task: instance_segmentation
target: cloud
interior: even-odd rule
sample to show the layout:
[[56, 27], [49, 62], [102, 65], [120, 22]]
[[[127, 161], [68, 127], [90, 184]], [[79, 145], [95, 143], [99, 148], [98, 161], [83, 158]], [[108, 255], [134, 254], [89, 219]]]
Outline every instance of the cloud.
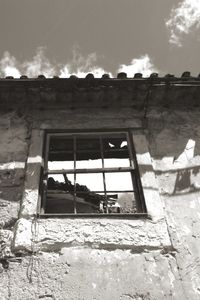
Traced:
[[12, 76], [16, 78], [18, 78], [23, 74], [27, 75], [29, 77], [36, 77], [40, 74], [42, 74], [46, 76], [47, 77], [51, 77], [56, 74], [55, 73], [55, 68], [49, 61], [45, 55], [43, 46], [36, 49], [36, 55], [29, 61], [25, 61], [21, 63], [13, 56], [7, 51], [5, 51], [1, 60], [0, 61], [0, 75], [4, 77], [7, 76]]
[[[73, 48], [72, 55], [73, 56], [71, 60], [65, 64], [60, 64], [56, 63], [52, 64], [46, 56], [44, 47], [38, 47], [35, 56], [30, 60], [25, 61], [21, 63], [13, 56], [7, 51], [5, 51], [1, 60], [0, 61], [0, 76], [4, 77], [7, 76], [12, 76], [18, 78], [23, 74], [31, 78], [36, 77], [41, 74], [48, 78], [52, 77], [57, 74], [61, 77], [68, 77], [73, 74], [79, 77], [85, 77], [89, 73], [93, 73], [95, 77], [101, 77], [104, 73], [108, 73], [102, 68], [98, 66], [97, 61], [97, 57], [96, 53], [92, 53], [86, 56], [83, 56], [78, 48]], [[112, 77], [111, 73], [108, 74]]]
[[179, 2], [178, 6], [172, 8], [169, 19], [165, 23], [170, 32], [170, 37], [169, 42], [174, 45], [181, 47], [182, 45], [182, 41], [184, 36], [188, 34], [194, 29], [198, 29], [200, 26], [200, 0], [184, 0], [180, 2]]
[[32, 60], [23, 62], [21, 66], [21, 67], [25, 74], [29, 77], [36, 77], [40, 74], [42, 74], [46, 77], [54, 77], [52, 76], [56, 75], [56, 68], [50, 63], [49, 59], [45, 56], [44, 47], [38, 47], [35, 55]]
[[8, 76], [12, 76], [16, 78], [20, 77], [20, 72], [17, 66], [18, 64], [18, 63], [15, 57], [10, 55], [11, 54], [7, 51], [5, 51], [1, 60], [0, 61], [0, 75], [3, 77]]
[[[106, 73], [113, 77], [112, 73], [104, 69], [97, 64], [98, 58], [96, 53], [91, 53], [87, 56], [83, 56], [80, 51], [77, 47], [73, 49], [72, 54], [72, 58], [65, 64], [51, 63], [49, 59], [45, 56], [45, 50], [42, 46], [36, 49], [36, 53], [31, 60], [27, 60], [21, 63], [13, 56], [7, 51], [4, 54], [0, 62], [0, 77], [13, 76], [14, 78], [18, 78], [22, 75], [26, 75], [30, 78], [38, 77], [36, 76], [43, 74], [45, 77], [50, 78], [58, 74], [59, 77], [63, 78], [67, 78], [73, 74], [80, 78], [85, 77], [88, 73], [92, 73], [96, 78], [102, 77], [102, 75]], [[140, 72], [145, 76], [149, 76], [153, 72], [157, 72], [157, 70], [149, 56], [147, 54], [136, 59], [135, 57], [132, 61], [130, 65], [125, 65], [123, 64], [119, 66], [117, 72], [126, 72], [128, 77], [133, 77], [135, 73]]]
[[146, 53], [145, 55], [138, 57], [140, 58], [135, 58], [132, 60], [130, 65], [125, 65], [123, 64], [119, 66], [118, 72], [123, 72], [127, 73], [127, 77], [133, 77], [135, 73], [142, 73], [144, 77], [148, 77], [151, 73], [155, 72], [159, 72], [158, 71], [155, 66], [154, 66], [152, 61], [148, 55]]
[[96, 78], [101, 77], [104, 73], [109, 73], [112, 78], [112, 74], [106, 71], [102, 68], [97, 65], [97, 57], [96, 53], [92, 53], [85, 57], [82, 55], [78, 47], [74, 47], [72, 53], [73, 51], [73, 56], [71, 61], [65, 65], [64, 65], [60, 71], [59, 77], [68, 77], [72, 74], [76, 75], [78, 77], [84, 77], [89, 73], [93, 73]]
[[[105, 70], [99, 67], [99, 68], [92, 67], [87, 70], [87, 71], [82, 70], [82, 68], [79, 68], [75, 71], [70, 73], [71, 67], [70, 65], [65, 65], [61, 70], [59, 76], [60, 78], [64, 78], [68, 77], [73, 74], [74, 75], [81, 78], [87, 77], [85, 76], [89, 73], [91, 73], [95, 76], [94, 77], [100, 78], [104, 74], [109, 72], [105, 72]], [[113, 77], [111, 73], [109, 73], [111, 78], [112, 77]]]

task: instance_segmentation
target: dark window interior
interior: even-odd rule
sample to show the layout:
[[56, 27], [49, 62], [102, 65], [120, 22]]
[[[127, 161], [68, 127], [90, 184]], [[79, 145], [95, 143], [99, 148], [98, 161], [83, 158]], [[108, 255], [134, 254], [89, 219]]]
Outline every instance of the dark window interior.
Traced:
[[45, 160], [42, 188], [43, 192], [41, 213], [46, 214], [128, 214], [143, 213], [145, 209], [142, 203], [138, 184], [140, 184], [133, 146], [131, 142], [132, 135], [128, 132], [102, 132], [90, 133], [86, 132], [78, 133], [46, 133]]

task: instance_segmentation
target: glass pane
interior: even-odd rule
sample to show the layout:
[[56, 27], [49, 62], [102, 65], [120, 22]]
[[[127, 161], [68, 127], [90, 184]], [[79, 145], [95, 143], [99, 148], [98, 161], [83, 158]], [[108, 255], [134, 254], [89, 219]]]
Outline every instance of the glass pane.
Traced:
[[48, 169], [50, 170], [69, 169], [73, 169], [74, 167], [74, 160], [73, 143], [74, 143], [72, 138], [68, 138], [60, 136], [56, 137], [51, 137], [50, 140], [49, 150], [48, 165]]
[[73, 186], [74, 179], [74, 175], [65, 175], [67, 176], [59, 175], [49, 175], [47, 182], [47, 188], [46, 207], [45, 212], [48, 213], [74, 213], [74, 194], [73, 196], [74, 188], [74, 184]]
[[130, 193], [124, 192], [125, 193], [120, 192], [122, 193], [109, 193], [107, 194], [108, 200], [108, 212], [111, 213], [136, 213], [136, 205], [134, 193]]
[[48, 150], [53, 151], [66, 150], [73, 151], [73, 139], [72, 137], [68, 137], [60, 135], [56, 135], [58, 136], [50, 136], [50, 144], [49, 142], [50, 149]]
[[106, 185], [106, 190], [109, 191], [116, 191], [133, 190], [133, 186], [132, 182], [131, 173], [129, 172], [119, 172], [117, 173], [105, 173]]
[[103, 193], [96, 193], [89, 191], [87, 192], [77, 192], [76, 203], [77, 213], [102, 213], [104, 212], [105, 202], [105, 197]]
[[104, 191], [103, 180], [103, 174], [99, 173], [90, 173], [86, 174], [77, 174], [76, 177], [76, 189], [77, 191], [81, 191], [85, 190], [86, 191], [90, 190], [91, 191]]
[[77, 137], [76, 140], [76, 145], [77, 151], [84, 151], [89, 152], [91, 151], [100, 152], [100, 142], [99, 138], [91, 137], [90, 138], [86, 137]]
[[100, 140], [97, 138], [77, 138], [76, 145], [76, 167], [77, 169], [82, 168], [101, 168], [102, 166], [102, 162], [100, 148]]
[[74, 175], [72, 174], [53, 174], [48, 176], [48, 180], [47, 183], [48, 189], [55, 189], [66, 190], [74, 184]]

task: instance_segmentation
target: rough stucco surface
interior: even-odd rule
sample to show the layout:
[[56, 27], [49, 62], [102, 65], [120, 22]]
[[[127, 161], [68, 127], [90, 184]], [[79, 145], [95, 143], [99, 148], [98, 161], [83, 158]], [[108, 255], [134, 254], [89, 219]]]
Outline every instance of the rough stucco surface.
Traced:
[[152, 113], [148, 131], [150, 144], [151, 154], [154, 159], [154, 167], [157, 175], [157, 179], [161, 196], [165, 206], [166, 218], [173, 247], [177, 250], [176, 258], [183, 287], [187, 295], [187, 299], [200, 299], [200, 229], [199, 225], [200, 211], [200, 179], [199, 175], [200, 161], [200, 126], [199, 122], [200, 114], [192, 112], [181, 112], [169, 113], [164, 113], [158, 118], [155, 113]]
[[[22, 263], [10, 263], [10, 267], [7, 272], [3, 272], [0, 284], [3, 288], [1, 299], [10, 299], [14, 300], [29, 299], [54, 299], [63, 300], [86, 299], [90, 300], [99, 299], [133, 300], [151, 299], [155, 300], [160, 299], [184, 299], [175, 259], [173, 256], [165, 254], [161, 255], [159, 251], [155, 251], [147, 253], [132, 254], [131, 251], [123, 250], [108, 251], [83, 248], [63, 248], [61, 252], [57, 253], [43, 253], [23, 259]], [[173, 297], [176, 293], [176, 298]], [[7, 284], [8, 280], [10, 284]]]
[[0, 121], [0, 135], [1, 139], [0, 148], [0, 197], [1, 223], [5, 224], [11, 222], [17, 218], [21, 199], [22, 197], [24, 177], [25, 172], [24, 168], [25, 162], [27, 158], [27, 139], [28, 135], [27, 124], [25, 120], [16, 116], [15, 113], [7, 113], [1, 114]]
[[[35, 196], [30, 197], [30, 211], [22, 212], [18, 220], [18, 215], [21, 203], [23, 211], [25, 192], [23, 195], [24, 177], [27, 170], [34, 176], [38, 171], [38, 163], [34, 159], [30, 168], [26, 162], [30, 148], [30, 115], [28, 121], [15, 113], [5, 113], [0, 116], [0, 134], [1, 138], [0, 153], [0, 227], [0, 256], [1, 260], [0, 269], [0, 298], [4, 300], [11, 299], [49, 299], [96, 300], [107, 299], [125, 300], [200, 299], [200, 231], [199, 227], [200, 209], [200, 198], [199, 194], [200, 182], [199, 170], [200, 164], [200, 127], [199, 122], [200, 114], [193, 111], [169, 111], [165, 110], [149, 110], [147, 115], [148, 123], [145, 131], [147, 142], [147, 147], [150, 153], [151, 167], [146, 159], [146, 151], [139, 150], [142, 159], [140, 168], [145, 190], [150, 194], [151, 187], [154, 192], [158, 189], [162, 205], [164, 210], [164, 214], [151, 220], [82, 220], [46, 219], [34, 220], [31, 210], [36, 206], [31, 201]], [[32, 115], [32, 128], [60, 128], [64, 126], [72, 128], [80, 128], [81, 124], [86, 128], [90, 128], [94, 123], [97, 128], [112, 127], [114, 123], [117, 127], [140, 126], [141, 122], [135, 118], [131, 121], [131, 113], [126, 110], [121, 112], [115, 111], [110, 120], [108, 112], [103, 111], [88, 117], [88, 112], [83, 110], [70, 120], [71, 112], [67, 111], [46, 113], [35, 111]], [[157, 188], [152, 178], [152, 164], [156, 177]], [[33, 149], [33, 158], [37, 158], [37, 149]], [[66, 118], [66, 123], [59, 121], [61, 115]], [[156, 207], [156, 201], [152, 201], [152, 205]], [[105, 113], [104, 123], [101, 118]], [[37, 182], [33, 182], [34, 188]]]
[[[77, 219], [50, 219], [52, 220], [44, 219], [34, 220], [20, 219], [16, 225], [16, 233], [13, 247], [18, 251], [27, 250], [31, 251], [33, 246], [32, 240], [34, 240], [34, 249], [38, 249], [46, 251], [58, 251], [65, 246], [79, 246], [83, 245], [93, 247], [91, 248], [113, 249], [130, 249], [135, 252], [142, 251], [142, 249], [171, 249], [171, 246], [165, 222], [161, 220], [154, 223], [150, 221], [138, 220], [115, 220], [103, 219], [95, 220], [87, 218], [87, 220]], [[33, 238], [31, 235], [32, 232]]]

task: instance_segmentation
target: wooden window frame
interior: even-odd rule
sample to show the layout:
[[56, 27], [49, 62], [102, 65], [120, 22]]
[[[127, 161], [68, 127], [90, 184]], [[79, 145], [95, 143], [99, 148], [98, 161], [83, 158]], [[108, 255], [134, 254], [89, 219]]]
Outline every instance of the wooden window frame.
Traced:
[[[144, 198], [136, 156], [133, 139], [133, 130], [129, 128], [130, 129], [126, 129], [122, 129], [94, 130], [46, 130], [44, 137], [44, 150], [43, 148], [44, 165], [41, 176], [41, 183], [40, 188], [41, 200], [39, 204], [39, 215], [45, 217], [95, 217], [99, 218], [104, 217], [113, 217], [117, 218], [124, 217], [131, 217], [135, 218], [147, 216], [147, 211]], [[113, 172], [119, 173], [124, 172], [128, 172], [131, 174], [133, 189], [131, 192], [134, 192], [136, 204], [137, 212], [133, 213], [108, 213], [108, 211], [105, 213], [77, 213], [76, 210], [72, 213], [46, 213], [45, 210], [46, 198], [47, 182], [47, 178], [49, 174], [78, 174], [99, 173], [103, 174], [104, 190], [106, 195], [105, 180], [105, 174]], [[130, 163], [130, 167], [105, 168], [104, 165], [100, 168], [84, 169], [76, 169], [76, 165], [74, 170], [70, 169], [54, 170], [49, 171], [47, 166], [48, 162], [48, 157], [50, 137], [55, 136], [70, 136], [74, 137], [81, 136], [87, 136], [85, 137], [94, 136], [98, 137], [104, 134], [112, 136], [112, 134], [125, 134], [127, 138]], [[102, 154], [102, 141], [101, 143], [101, 156]], [[120, 192], [118, 191], [111, 191], [114, 192]], [[123, 190], [122, 192], [128, 192]]]

